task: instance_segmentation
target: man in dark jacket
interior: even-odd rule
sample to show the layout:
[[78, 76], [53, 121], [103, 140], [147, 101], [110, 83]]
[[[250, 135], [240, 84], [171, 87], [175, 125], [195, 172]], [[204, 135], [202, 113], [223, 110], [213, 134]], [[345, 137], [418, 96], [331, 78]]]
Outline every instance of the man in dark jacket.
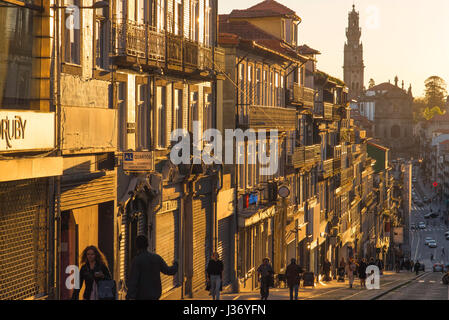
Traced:
[[419, 261], [417, 261], [414, 266], [414, 270], [415, 270], [417, 276], [419, 274], [420, 266], [420, 265]]
[[131, 267], [127, 294], [126, 298], [129, 300], [157, 300], [160, 298], [162, 291], [160, 272], [161, 272], [167, 275], [173, 275], [177, 273], [178, 265], [176, 261], [172, 267], [168, 267], [163, 258], [156, 254], [147, 251], [148, 244], [148, 240], [145, 236], [141, 235], [136, 238], [136, 244], [138, 252], [137, 256], [133, 260]]
[[300, 281], [300, 274], [302, 270], [301, 269], [296, 263], [296, 259], [292, 258], [291, 260], [291, 264], [287, 266], [286, 271], [287, 284], [290, 290], [290, 300], [293, 300], [293, 291], [295, 294], [295, 300], [299, 299], [298, 298], [298, 289]]

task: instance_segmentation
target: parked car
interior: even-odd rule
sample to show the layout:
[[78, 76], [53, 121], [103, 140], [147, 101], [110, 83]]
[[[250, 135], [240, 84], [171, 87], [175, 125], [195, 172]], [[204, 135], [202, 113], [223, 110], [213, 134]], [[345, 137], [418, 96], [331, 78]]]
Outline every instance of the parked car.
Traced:
[[445, 270], [445, 266], [443, 264], [439, 263], [435, 263], [433, 266], [433, 272], [443, 272]]
[[445, 234], [445, 236], [449, 235], [449, 231], [446, 231]]
[[424, 215], [425, 220], [426, 219], [430, 219], [431, 217], [431, 213], [428, 213]]
[[412, 230], [416, 230], [417, 228], [416, 223], [415, 225], [414, 223], [410, 225], [410, 229]]
[[418, 226], [420, 230], [421, 229], [425, 229], [426, 227], [426, 223], [424, 222], [420, 222]]
[[430, 212], [430, 217], [432, 218], [436, 218], [440, 215], [436, 212], [432, 212], [431, 214]]
[[437, 248], [437, 244], [435, 240], [434, 240], [430, 242], [429, 241], [428, 246], [430, 248]]
[[425, 245], [426, 245], [430, 244], [428, 243], [434, 241], [432, 237], [426, 237], [425, 240]]

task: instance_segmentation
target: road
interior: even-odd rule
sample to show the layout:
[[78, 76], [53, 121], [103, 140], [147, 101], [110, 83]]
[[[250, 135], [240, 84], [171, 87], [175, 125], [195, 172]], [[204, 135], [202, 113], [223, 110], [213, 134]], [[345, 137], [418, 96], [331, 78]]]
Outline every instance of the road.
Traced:
[[[411, 258], [414, 261], [419, 261], [425, 265], [426, 271], [432, 271], [433, 264], [438, 262], [448, 264], [449, 262], [449, 241], [445, 239], [445, 232], [449, 230], [440, 217], [437, 218], [425, 219], [424, 215], [430, 212], [431, 208], [433, 212], [437, 212], [440, 208], [439, 204], [434, 201], [430, 204], [425, 204], [421, 207], [417, 206], [413, 201], [410, 222], [418, 225], [419, 222], [426, 222], [426, 228], [424, 229], [410, 230]], [[428, 196], [430, 199], [431, 194], [419, 181], [414, 189], [415, 189], [415, 195], [412, 199], [422, 200], [424, 196]], [[437, 241], [437, 248], [429, 248], [424, 242], [425, 237], [430, 237]], [[417, 177], [418, 181], [421, 180], [418, 174]], [[418, 172], [415, 168], [413, 172]], [[430, 259], [433, 254], [433, 260]]]
[[442, 276], [442, 272], [428, 272], [418, 279], [411, 281], [410, 283], [388, 293], [380, 298], [378, 300], [449, 300], [449, 286], [442, 284], [441, 280]]

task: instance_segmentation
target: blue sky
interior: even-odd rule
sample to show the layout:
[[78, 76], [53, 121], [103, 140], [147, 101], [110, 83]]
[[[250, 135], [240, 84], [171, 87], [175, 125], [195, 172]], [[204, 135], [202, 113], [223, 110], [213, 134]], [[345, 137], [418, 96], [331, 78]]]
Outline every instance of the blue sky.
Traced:
[[[365, 86], [372, 77], [377, 84], [389, 81], [393, 82], [396, 74], [399, 78], [399, 84], [404, 80], [406, 88], [412, 83], [414, 97], [423, 95], [424, 85], [424, 80], [431, 75], [437, 75], [443, 78], [449, 85], [449, 0], [355, 0], [356, 10], [360, 12], [360, 16], [362, 31], [362, 41], [364, 46], [365, 78]], [[318, 58], [318, 67], [324, 71], [343, 79], [343, 47], [346, 39], [345, 34], [348, 13], [352, 8], [353, 0], [277, 0], [281, 3], [296, 11], [302, 19], [299, 32], [300, 44], [305, 43], [323, 53]], [[245, 9], [261, 1], [259, 0], [219, 0], [219, 13], [228, 13], [234, 9]]]

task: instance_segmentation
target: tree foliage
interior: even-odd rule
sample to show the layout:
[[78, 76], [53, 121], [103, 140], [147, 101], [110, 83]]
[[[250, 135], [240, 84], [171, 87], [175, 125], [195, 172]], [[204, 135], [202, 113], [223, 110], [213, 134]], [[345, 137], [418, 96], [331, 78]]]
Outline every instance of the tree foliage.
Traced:
[[443, 108], [445, 104], [447, 93], [446, 86], [447, 88], [446, 82], [441, 78], [437, 76], [432, 76], [425, 80], [425, 98], [427, 106], [431, 111], [435, 107]]
[[432, 108], [426, 107], [422, 113], [422, 117], [426, 120], [431, 120], [436, 114], [442, 115], [446, 113], [446, 111], [437, 106], [436, 106]]

